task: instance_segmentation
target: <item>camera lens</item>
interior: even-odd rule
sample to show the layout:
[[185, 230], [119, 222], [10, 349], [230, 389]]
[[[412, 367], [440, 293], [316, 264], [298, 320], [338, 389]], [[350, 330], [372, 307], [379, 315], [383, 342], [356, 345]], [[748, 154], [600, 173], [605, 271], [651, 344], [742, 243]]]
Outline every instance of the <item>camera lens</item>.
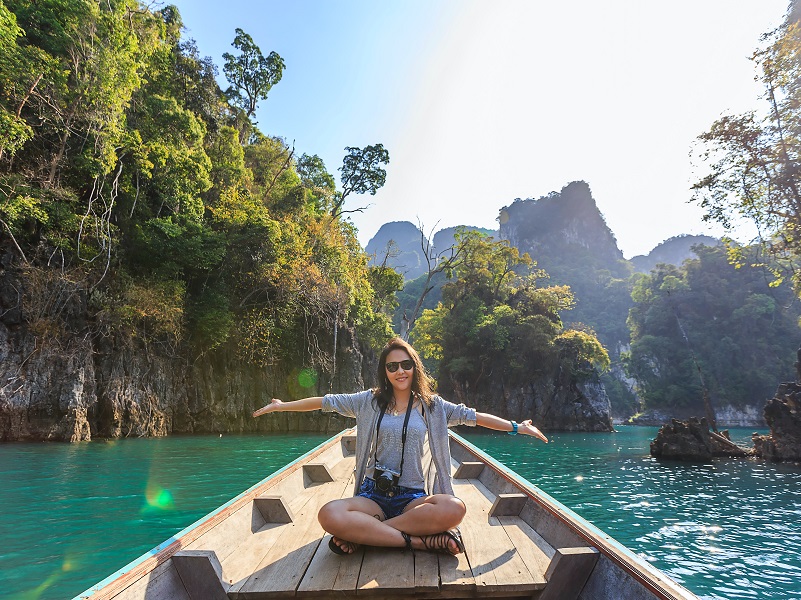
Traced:
[[375, 479], [375, 485], [380, 491], [385, 492], [391, 489], [392, 485], [392, 478], [390, 474], [385, 473], [381, 473], [381, 475]]

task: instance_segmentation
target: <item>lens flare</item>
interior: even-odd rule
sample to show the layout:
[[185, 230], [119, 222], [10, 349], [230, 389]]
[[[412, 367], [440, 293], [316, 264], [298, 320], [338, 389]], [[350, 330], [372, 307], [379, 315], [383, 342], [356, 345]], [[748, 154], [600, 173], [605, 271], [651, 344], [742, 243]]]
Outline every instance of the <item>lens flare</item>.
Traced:
[[147, 483], [145, 492], [146, 506], [144, 510], [150, 509], [161, 510], [173, 510], [175, 507], [173, 499], [169, 490], [164, 488], [153, 480]]
[[314, 369], [306, 368], [301, 370], [298, 376], [298, 382], [301, 387], [305, 388], [309, 388], [314, 386], [317, 382], [318, 377], [317, 373]]
[[63, 576], [64, 573], [75, 570], [80, 566], [80, 561], [73, 557], [66, 556], [62, 566], [40, 583], [38, 586], [27, 591], [12, 595], [8, 600], [39, 600], [46, 591]]

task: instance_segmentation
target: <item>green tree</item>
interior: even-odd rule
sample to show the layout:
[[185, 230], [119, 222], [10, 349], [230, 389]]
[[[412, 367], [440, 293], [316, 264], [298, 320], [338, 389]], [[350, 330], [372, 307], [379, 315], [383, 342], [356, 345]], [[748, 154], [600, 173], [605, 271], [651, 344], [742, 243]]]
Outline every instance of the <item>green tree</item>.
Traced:
[[21, 43], [35, 47], [49, 59], [39, 62], [45, 69], [43, 82], [36, 86], [23, 114], [30, 125], [34, 122], [42, 168], [41, 177], [46, 186], [54, 187], [62, 175], [81, 177], [100, 177], [111, 172], [117, 163], [117, 149], [122, 146], [125, 133], [124, 113], [133, 93], [140, 84], [143, 64], [154, 47], [156, 38], [155, 17], [147, 11], [140, 11], [136, 0], [101, 3], [82, 1], [47, 0], [41, 3], [7, 2], [25, 33]]
[[[0, 143], [4, 170], [0, 176], [0, 244], [11, 245], [25, 264], [29, 290], [90, 289], [92, 329], [121, 344], [146, 344], [188, 358], [208, 351], [277, 370], [311, 367], [331, 379], [344, 371], [337, 357], [356, 345], [367, 351], [381, 346], [391, 334], [389, 319], [402, 278], [391, 269], [369, 268], [351, 222], [329, 217], [336, 195], [335, 182], [318, 156], [296, 155], [283, 139], [259, 133], [248, 116], [280, 76], [284, 64], [276, 54], [264, 59], [244, 33], [234, 43], [243, 53], [232, 60], [230, 74], [241, 66], [241, 87], [228, 99], [216, 83], [214, 63], [200, 57], [195, 42], [181, 40], [182, 22], [178, 10], [170, 5], [156, 11], [133, 0], [88, 1], [42, 0], [35, 3], [13, 0], [0, 3]], [[46, 314], [50, 295], [31, 293], [45, 324], [38, 332], [69, 330], [50, 326], [59, 316]], [[380, 183], [367, 172], [348, 183], [350, 192], [374, 191]]]
[[336, 194], [336, 185], [334, 177], [328, 172], [322, 159], [316, 155], [311, 156], [304, 154], [297, 160], [297, 172], [301, 180], [301, 184], [306, 190], [317, 212], [327, 212], [330, 208]]
[[4, 66], [0, 74], [0, 161], [6, 153], [12, 155], [34, 134], [32, 128], [21, 118], [20, 114], [32, 91], [41, 80], [42, 74], [35, 74], [26, 63], [24, 54], [17, 44], [17, 39], [24, 35], [24, 31], [17, 25], [16, 16], [0, 1], [0, 61]]
[[572, 307], [572, 294], [567, 286], [537, 287], [546, 274], [534, 268], [534, 263], [527, 254], [522, 255], [505, 240], [499, 241], [475, 231], [456, 233], [457, 244], [461, 246], [462, 260], [454, 266], [453, 279], [442, 286], [442, 301], [435, 309], [424, 311], [410, 335], [426, 359], [436, 361], [435, 370], [443, 385], [477, 393], [494, 385], [513, 387], [524, 385], [544, 376], [551, 376], [557, 368], [573, 383], [597, 376], [595, 369], [606, 369], [610, 359], [594, 334], [587, 332], [564, 330], [559, 313]]
[[287, 146], [282, 138], [259, 135], [254, 142], [245, 146], [245, 163], [251, 174], [248, 189], [253, 196], [260, 199], [275, 215], [298, 214], [306, 207], [306, 193], [293, 161], [294, 149]]
[[[764, 110], [725, 116], [713, 123], [710, 129], [699, 137], [699, 158], [708, 168], [708, 173], [693, 185], [693, 200], [706, 210], [705, 220], [719, 222], [729, 229], [741, 218], [752, 221], [758, 228], [763, 250], [772, 257], [771, 261], [756, 259], [761, 264], [770, 264], [778, 278], [788, 271], [798, 274], [794, 264], [801, 253], [801, 125], [799, 110], [801, 103], [801, 30], [798, 19], [797, 2], [794, 2], [783, 25], [763, 37], [766, 44], [751, 57], [759, 69], [758, 79], [764, 87]], [[733, 260], [739, 260], [743, 257], [733, 248]], [[795, 285], [801, 292], [801, 280], [795, 275]]]
[[[697, 258], [686, 262], [681, 268], [662, 264], [649, 275], [638, 275], [632, 295], [635, 303], [629, 315], [632, 343], [624, 362], [629, 375], [637, 379], [640, 396], [649, 407], [692, 407], [702, 409], [705, 392], [715, 405], [730, 404], [737, 406], [761, 402], [773, 392], [777, 381], [792, 377], [798, 334], [797, 320], [801, 311], [788, 284], [770, 287], [763, 268], [746, 266], [738, 268], [729, 263], [726, 248], [696, 246]], [[741, 251], [748, 261], [753, 261], [757, 248], [745, 248]]]
[[285, 64], [280, 55], [273, 51], [265, 58], [260, 49], [254, 42], [252, 37], [239, 28], [235, 30], [236, 35], [232, 44], [240, 54], [223, 53], [223, 58], [225, 62], [223, 69], [224, 73], [230, 84], [225, 93], [235, 104], [244, 110], [247, 118], [251, 117], [255, 112], [259, 101], [265, 99], [273, 86], [281, 80]]
[[358, 208], [351, 211], [344, 211], [342, 207], [348, 195], [352, 193], [360, 194], [369, 193], [373, 196], [386, 182], [386, 171], [381, 165], [389, 164], [389, 152], [380, 144], [368, 145], [362, 149], [355, 147], [345, 147], [346, 154], [343, 160], [343, 164], [340, 168], [342, 189], [341, 193], [336, 195], [331, 212], [332, 216], [337, 217], [346, 212], [359, 212], [364, 208]]

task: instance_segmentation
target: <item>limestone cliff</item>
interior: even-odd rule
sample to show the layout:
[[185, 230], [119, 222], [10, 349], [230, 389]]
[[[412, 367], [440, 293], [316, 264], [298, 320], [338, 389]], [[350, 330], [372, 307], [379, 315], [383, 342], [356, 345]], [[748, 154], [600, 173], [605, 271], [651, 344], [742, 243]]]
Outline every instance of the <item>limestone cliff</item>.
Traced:
[[32, 281], [5, 255], [0, 261], [0, 441], [34, 440], [83, 441], [98, 437], [161, 436], [176, 433], [245, 432], [272, 430], [308, 430], [334, 432], [354, 423], [350, 420], [324, 413], [274, 415], [269, 418], [251, 419], [250, 414], [273, 397], [292, 398], [325, 393], [330, 385], [335, 389], [358, 390], [370, 385], [371, 377], [365, 377], [365, 365], [369, 362], [360, 351], [352, 330], [340, 330], [337, 375], [332, 382], [321, 378], [314, 387], [300, 387], [297, 367], [280, 364], [265, 370], [239, 361], [230, 347], [192, 359], [187, 351], [146, 344], [140, 339], [110, 333], [102, 328], [102, 319], [89, 308], [88, 291], [82, 284], [55, 277], [58, 290], [48, 286], [45, 293], [31, 294]]
[[443, 393], [455, 401], [464, 403], [481, 411], [490, 412], [504, 418], [521, 420], [530, 417], [537, 426], [546, 431], [581, 431], [600, 432], [613, 430], [610, 402], [602, 384], [596, 381], [572, 383], [562, 378], [541, 379], [519, 387], [509, 388], [498, 382], [480, 390], [472, 390], [454, 382], [443, 386]]
[[[253, 420], [250, 413], [274, 397], [295, 398], [326, 393], [330, 389], [355, 392], [371, 385], [375, 356], [364, 354], [353, 330], [340, 329], [335, 379], [321, 377], [313, 386], [302, 387], [298, 366], [280, 363], [264, 369], [239, 361], [233, 344], [195, 357], [185, 348], [149, 342], [145, 336], [125, 335], [104, 325], [103, 315], [92, 306], [90, 290], [83, 283], [70, 280], [55, 271], [24, 271], [8, 253], [0, 257], [0, 441], [36, 440], [81, 441], [107, 437], [163, 436], [175, 433], [211, 433], [303, 430], [336, 432], [354, 422], [330, 413], [286, 413]], [[547, 377], [520, 388], [508, 389], [501, 382], [479, 393], [440, 386], [445, 397], [516, 420], [531, 418], [546, 430], [611, 431], [609, 400], [599, 383], [578, 384]], [[45, 273], [46, 281], [35, 281]]]

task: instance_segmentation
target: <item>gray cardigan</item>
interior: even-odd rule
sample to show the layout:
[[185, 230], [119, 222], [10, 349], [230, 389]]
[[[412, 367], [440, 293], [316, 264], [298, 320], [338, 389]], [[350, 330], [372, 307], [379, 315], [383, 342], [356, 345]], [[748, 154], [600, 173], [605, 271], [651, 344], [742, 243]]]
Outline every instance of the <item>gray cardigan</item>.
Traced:
[[[427, 490], [434, 494], [443, 493], [454, 495], [450, 472], [451, 459], [448, 441], [448, 427], [462, 424], [470, 426], [476, 426], [476, 410], [461, 404], [454, 404], [434, 395], [430, 405], [426, 405], [423, 414], [428, 430], [430, 460], [427, 471], [424, 464]], [[373, 401], [373, 390], [366, 390], [355, 394], [328, 394], [323, 397], [322, 410], [326, 412], [337, 412], [345, 416], [355, 418], [357, 427], [356, 449], [355, 496], [364, 478], [367, 464], [375, 443], [376, 426], [379, 413]], [[426, 461], [428, 453], [421, 458]]]

